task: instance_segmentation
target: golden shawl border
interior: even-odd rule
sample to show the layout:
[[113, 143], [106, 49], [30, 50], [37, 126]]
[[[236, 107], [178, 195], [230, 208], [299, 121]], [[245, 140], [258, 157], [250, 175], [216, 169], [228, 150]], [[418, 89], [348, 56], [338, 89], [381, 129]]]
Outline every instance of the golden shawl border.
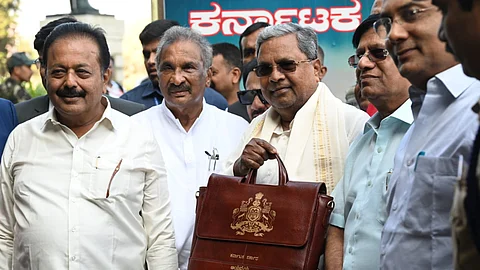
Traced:
[[[324, 182], [327, 186], [329, 194], [341, 178], [346, 154], [348, 150], [349, 144], [345, 129], [345, 125], [343, 103], [339, 99], [335, 97], [324, 83], [319, 83], [317, 90], [309, 99], [317, 99], [314, 111], [312, 128], [313, 134], [313, 153], [315, 176], [311, 181], [318, 182]], [[271, 140], [271, 135], [267, 138], [264, 129], [267, 117], [273, 118], [277, 115], [271, 107], [263, 114], [253, 121], [255, 126], [251, 129], [250, 138], [261, 138], [267, 141]], [[334, 162], [333, 156], [339, 157], [340, 162]], [[304, 139], [307, 140], [310, 134], [306, 134]], [[298, 151], [303, 151], [303, 149], [298, 149]]]

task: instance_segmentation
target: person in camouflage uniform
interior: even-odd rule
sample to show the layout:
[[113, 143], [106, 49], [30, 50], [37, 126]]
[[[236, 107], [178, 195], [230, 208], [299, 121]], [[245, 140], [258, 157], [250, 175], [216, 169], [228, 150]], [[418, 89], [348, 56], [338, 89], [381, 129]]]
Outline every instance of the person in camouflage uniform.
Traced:
[[7, 99], [11, 101], [15, 104], [23, 101], [31, 99], [31, 97], [22, 85], [22, 83], [30, 81], [33, 71], [31, 70], [31, 66], [35, 61], [28, 58], [24, 52], [20, 52], [18, 53], [14, 53], [7, 61], [7, 65], [10, 75], [10, 76], [4, 83], [0, 85], [0, 97]]

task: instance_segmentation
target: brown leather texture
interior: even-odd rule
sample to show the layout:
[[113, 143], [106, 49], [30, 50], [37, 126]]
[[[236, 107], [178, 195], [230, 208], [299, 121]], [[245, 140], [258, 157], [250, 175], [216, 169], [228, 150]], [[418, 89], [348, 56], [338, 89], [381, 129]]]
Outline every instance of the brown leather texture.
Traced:
[[320, 257], [324, 250], [324, 241], [329, 222], [329, 218], [334, 205], [332, 197], [326, 195], [325, 183], [297, 182], [289, 181], [285, 168], [278, 155], [280, 178], [278, 186], [255, 184], [256, 176], [256, 171], [251, 171], [248, 176], [244, 178], [212, 174], [209, 179], [208, 186], [200, 189], [197, 201], [197, 214], [191, 254], [189, 265], [189, 270], [256, 270], [265, 269], [312, 270], [317, 269]]

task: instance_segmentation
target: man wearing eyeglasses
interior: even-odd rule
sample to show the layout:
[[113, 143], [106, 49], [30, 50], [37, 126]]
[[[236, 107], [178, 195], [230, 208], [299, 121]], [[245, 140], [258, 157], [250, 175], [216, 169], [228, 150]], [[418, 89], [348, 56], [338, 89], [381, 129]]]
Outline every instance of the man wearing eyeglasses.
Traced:
[[[265, 27], [269, 26], [269, 24], [264, 22], [256, 22], [246, 28], [244, 32], [240, 35], [239, 42], [239, 46], [241, 57], [242, 64], [245, 65], [251, 62], [255, 58], [255, 54], [256, 50], [255, 46], [258, 35]], [[254, 97], [250, 97], [247, 101], [242, 103], [240, 100], [233, 104], [228, 107], [228, 111], [234, 114], [241, 116], [249, 122], [253, 119], [251, 115], [249, 116], [248, 110], [246, 108], [254, 101]], [[246, 88], [245, 74], [242, 67], [242, 76], [244, 85]], [[251, 93], [237, 92], [241, 95], [247, 95], [248, 98]], [[241, 98], [239, 95], [239, 99]]]
[[455, 184], [462, 174], [464, 163], [468, 163], [478, 124], [475, 114], [470, 109], [472, 102], [480, 98], [480, 82], [465, 75], [462, 68], [450, 53], [445, 51], [445, 43], [439, 40], [437, 34], [442, 18], [440, 10], [429, 1], [395, 0], [385, 0], [382, 8], [381, 17], [375, 24], [376, 31], [382, 38], [386, 38], [390, 50], [397, 56], [399, 72], [412, 83], [413, 87], [409, 90], [415, 122], [406, 134], [395, 157], [395, 163], [389, 186], [389, 195], [387, 203], [388, 216], [382, 233], [380, 269], [397, 269], [402, 265], [409, 264], [405, 268], [422, 269], [453, 269], [453, 254], [450, 218]]
[[379, 269], [379, 251], [381, 232], [387, 216], [386, 211], [386, 202], [389, 180], [393, 166], [394, 156], [400, 142], [413, 121], [408, 95], [409, 81], [401, 76], [393, 60], [386, 49], [384, 41], [378, 37], [373, 28], [374, 22], [378, 20], [379, 15], [372, 15], [365, 19], [355, 31], [352, 42], [356, 50], [356, 54], [349, 58], [349, 64], [358, 70], [362, 96], [366, 97], [378, 110], [365, 125], [363, 135], [356, 139], [350, 148], [347, 156], [344, 175], [332, 193], [335, 203], [335, 207], [331, 216], [327, 239], [326, 254], [326, 270], [341, 269]]
[[[237, 92], [238, 97], [241, 104], [246, 105], [248, 114], [251, 120], [260, 115], [267, 110], [270, 106], [263, 96], [261, 92], [260, 82], [260, 78], [256, 75], [254, 70], [258, 63], [256, 58], [245, 65], [242, 70], [242, 74], [245, 87], [246, 91], [241, 91]], [[321, 67], [317, 77], [321, 82], [327, 71], [327, 67], [323, 65], [324, 61], [324, 52], [322, 48], [318, 44], [318, 57], [320, 61]]]
[[243, 66], [242, 75], [246, 90], [237, 92], [238, 97], [240, 103], [246, 106], [248, 115], [251, 120], [264, 113], [270, 106], [261, 93], [260, 78], [256, 76], [254, 69], [257, 65], [257, 61], [255, 57], [252, 61]]
[[343, 174], [344, 161], [350, 144], [356, 136], [360, 134], [368, 115], [334, 97], [326, 85], [320, 82], [318, 76], [321, 66], [317, 57], [317, 35], [313, 30], [293, 23], [265, 27], [257, 39], [257, 58], [258, 64], [255, 68], [255, 73], [260, 79], [261, 91], [265, 99], [271, 106], [267, 111], [253, 120], [240, 145], [227, 162], [227, 173], [239, 176], [245, 176], [250, 169], [258, 169], [257, 183], [278, 184], [278, 166], [276, 161], [269, 160], [273, 154], [279, 154], [283, 160], [292, 180], [297, 181], [325, 182], [330, 193]]
[[[467, 157], [470, 161], [470, 165], [468, 169], [468, 174], [465, 172], [461, 180], [456, 183], [454, 201], [451, 214], [452, 218], [452, 233], [454, 248], [454, 259], [455, 269], [477, 269], [480, 263], [480, 191], [479, 187], [480, 171], [479, 161], [480, 143], [480, 132], [477, 132], [476, 138], [474, 144], [471, 157]], [[446, 50], [452, 52], [461, 63], [465, 74], [480, 79], [480, 60], [477, 51], [480, 44], [480, 5], [479, 1], [467, 0], [438, 0], [433, 2], [442, 11], [443, 17], [442, 23], [439, 30], [439, 38], [447, 43]], [[478, 102], [471, 108], [476, 114], [480, 114], [480, 102]]]

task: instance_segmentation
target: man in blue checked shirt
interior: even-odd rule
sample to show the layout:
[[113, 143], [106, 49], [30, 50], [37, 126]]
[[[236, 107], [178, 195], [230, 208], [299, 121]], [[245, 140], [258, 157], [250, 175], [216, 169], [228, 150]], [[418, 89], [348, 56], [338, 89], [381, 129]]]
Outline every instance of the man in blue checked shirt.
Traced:
[[381, 231], [387, 216], [386, 209], [386, 199], [388, 191], [388, 181], [392, 172], [394, 156], [400, 142], [413, 120], [411, 109], [411, 103], [408, 96], [409, 81], [401, 76], [392, 58], [389, 54], [382, 39], [376, 34], [373, 28], [374, 22], [379, 19], [379, 15], [372, 15], [365, 20], [360, 25], [355, 31], [352, 42], [356, 50], [355, 54], [349, 58], [349, 63], [353, 68], [358, 68], [362, 95], [366, 97], [378, 110], [365, 125], [364, 132], [351, 146], [346, 161], [344, 176], [337, 185], [332, 194], [336, 205], [331, 217], [327, 240], [326, 257], [326, 269], [379, 269]]

